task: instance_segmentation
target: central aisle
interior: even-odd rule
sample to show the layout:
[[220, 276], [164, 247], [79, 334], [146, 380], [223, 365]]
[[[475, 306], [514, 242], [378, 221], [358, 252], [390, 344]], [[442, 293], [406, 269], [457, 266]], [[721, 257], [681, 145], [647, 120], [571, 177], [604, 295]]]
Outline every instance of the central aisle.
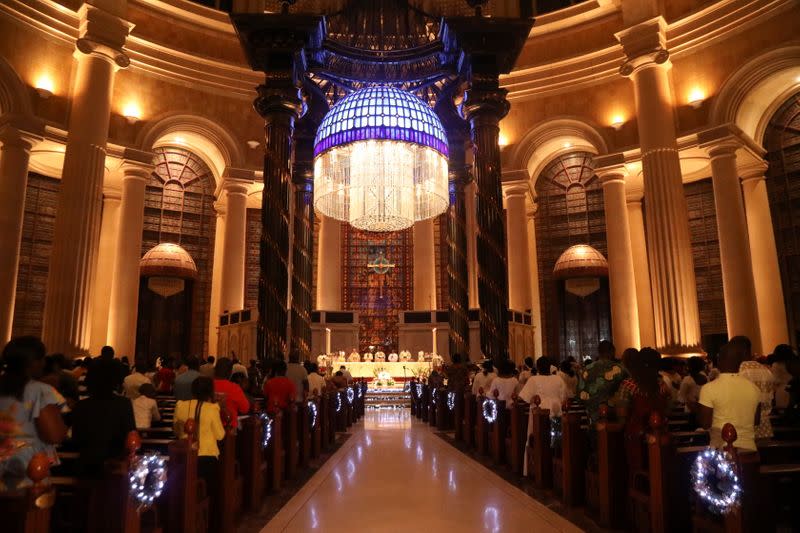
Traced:
[[296, 532], [313, 531], [358, 533], [365, 532], [408, 532], [409, 526], [419, 528], [426, 533], [452, 531], [465, 532], [581, 531], [575, 526], [449, 445], [434, 434], [434, 429], [411, 417], [409, 410], [367, 411], [363, 421], [352, 428], [352, 436], [266, 526], [261, 532]]

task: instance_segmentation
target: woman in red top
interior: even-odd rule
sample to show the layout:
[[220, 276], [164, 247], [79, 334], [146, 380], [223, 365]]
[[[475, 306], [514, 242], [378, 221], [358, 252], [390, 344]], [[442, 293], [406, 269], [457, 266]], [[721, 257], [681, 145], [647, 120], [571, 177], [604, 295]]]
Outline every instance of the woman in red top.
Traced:
[[174, 359], [168, 358], [164, 359], [161, 367], [157, 373], [155, 378], [158, 384], [157, 392], [160, 394], [171, 394], [172, 392], [176, 376], [174, 369], [175, 365]]
[[250, 410], [250, 404], [240, 386], [230, 381], [233, 364], [230, 358], [221, 358], [217, 360], [215, 368], [214, 391], [218, 402], [225, 408], [220, 410], [223, 422], [226, 427], [238, 428], [238, 416], [247, 414]]
[[293, 382], [286, 377], [287, 369], [287, 365], [285, 361], [279, 360], [273, 366], [274, 376], [265, 382], [263, 387], [263, 391], [266, 403], [266, 409], [269, 414], [275, 414], [280, 410], [285, 408], [296, 398], [296, 388]]

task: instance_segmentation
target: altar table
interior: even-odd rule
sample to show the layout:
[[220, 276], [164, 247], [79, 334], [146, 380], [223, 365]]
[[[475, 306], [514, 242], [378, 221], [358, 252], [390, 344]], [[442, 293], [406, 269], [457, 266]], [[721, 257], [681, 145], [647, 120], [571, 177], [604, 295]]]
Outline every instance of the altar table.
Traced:
[[404, 377], [409, 378], [413, 377], [421, 370], [428, 371], [432, 369], [432, 363], [411, 361], [407, 362], [344, 362], [334, 361], [330, 363], [334, 371], [338, 371], [343, 364], [354, 378], [375, 378], [378, 372], [384, 370], [390, 373], [391, 377], [396, 378], [400, 378]]

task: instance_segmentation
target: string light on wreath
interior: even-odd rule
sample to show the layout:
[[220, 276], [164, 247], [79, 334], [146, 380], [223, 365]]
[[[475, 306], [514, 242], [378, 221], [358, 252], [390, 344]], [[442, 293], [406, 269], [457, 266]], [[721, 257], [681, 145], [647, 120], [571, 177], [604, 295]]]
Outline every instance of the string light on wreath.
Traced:
[[167, 479], [166, 462], [164, 458], [154, 454], [147, 454], [145, 455], [136, 457], [129, 472], [129, 484], [131, 493], [139, 504], [143, 507], [149, 507], [162, 493]]
[[495, 422], [497, 418], [498, 413], [497, 400], [486, 398], [483, 403], [483, 416], [487, 423], [491, 424]]
[[337, 413], [341, 412], [342, 408], [342, 401], [341, 392], [336, 393], [336, 400], [335, 409]]
[[562, 417], [551, 418], [550, 424], [551, 423], [550, 433], [551, 441], [551, 448], [555, 448], [561, 440], [562, 436]]
[[701, 500], [712, 513], [720, 515], [727, 514], [734, 506], [738, 505], [742, 491], [738, 475], [735, 470], [735, 466], [725, 451], [709, 448], [696, 457], [692, 470], [693, 489]]
[[310, 424], [311, 430], [315, 429], [317, 422], [317, 416], [318, 412], [316, 403], [313, 401], [308, 401], [307, 403], [310, 419]]
[[422, 398], [423, 392], [423, 385], [420, 383], [416, 383], [416, 394], [417, 398]]
[[352, 404], [354, 400], [355, 394], [352, 388], [347, 388], [346, 393], [348, 404], [352, 405]]
[[455, 406], [456, 394], [455, 392], [448, 392], [447, 395], [447, 406], [450, 411], [453, 411]]
[[272, 436], [272, 427], [273, 421], [271, 417], [265, 413], [262, 413], [260, 416], [262, 423], [262, 448], [265, 450], [268, 446]]

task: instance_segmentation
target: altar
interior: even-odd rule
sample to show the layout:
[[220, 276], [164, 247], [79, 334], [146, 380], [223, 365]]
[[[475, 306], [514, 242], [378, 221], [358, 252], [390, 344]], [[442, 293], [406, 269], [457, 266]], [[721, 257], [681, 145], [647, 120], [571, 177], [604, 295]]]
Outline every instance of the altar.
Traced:
[[425, 376], [430, 373], [433, 367], [433, 362], [422, 362], [411, 361], [405, 362], [342, 362], [334, 361], [329, 364], [331, 364], [334, 372], [339, 370], [340, 366], [345, 366], [346, 368], [354, 378], [376, 378], [379, 372], [386, 371], [393, 379], [402, 378], [411, 378], [421, 374]]

